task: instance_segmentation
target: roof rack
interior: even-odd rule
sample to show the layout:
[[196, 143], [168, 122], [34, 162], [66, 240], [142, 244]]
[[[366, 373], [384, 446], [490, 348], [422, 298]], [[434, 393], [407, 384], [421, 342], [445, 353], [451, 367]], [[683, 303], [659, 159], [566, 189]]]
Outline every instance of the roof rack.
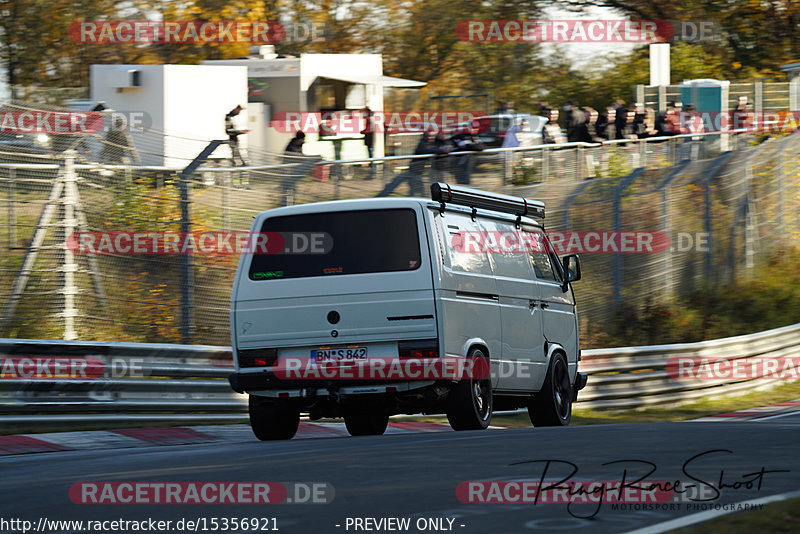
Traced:
[[441, 203], [443, 208], [447, 203], [471, 207], [474, 211], [477, 207], [516, 215], [517, 217], [530, 216], [545, 219], [545, 207], [544, 202], [501, 194], [491, 193], [484, 191], [438, 182], [431, 185], [431, 198]]

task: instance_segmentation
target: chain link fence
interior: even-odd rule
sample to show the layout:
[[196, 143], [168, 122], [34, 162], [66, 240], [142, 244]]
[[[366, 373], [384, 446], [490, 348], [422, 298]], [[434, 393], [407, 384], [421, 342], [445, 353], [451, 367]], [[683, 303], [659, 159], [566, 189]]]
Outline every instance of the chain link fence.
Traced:
[[[173, 166], [138, 165], [144, 153], [158, 153], [166, 143], [205, 147], [210, 141], [149, 131], [135, 147], [125, 135], [91, 134], [37, 148], [25, 135], [0, 145], [0, 242], [5, 252], [0, 259], [1, 337], [229, 344], [229, 295], [238, 260], [233, 232], [248, 232], [254, 214], [283, 205], [340, 199], [412, 194], [426, 197], [431, 181], [466, 182], [475, 187], [545, 201], [548, 231], [601, 232], [626, 231], [661, 233], [671, 240], [668, 249], [648, 254], [583, 253], [585, 280], [576, 285], [584, 329], [600, 328], [622, 304], [640, 305], [649, 298], [669, 296], [748, 275], [756, 265], [755, 256], [769, 248], [800, 237], [800, 134], [771, 138], [759, 144], [750, 133], [709, 134], [595, 144], [575, 143], [434, 156], [425, 155], [324, 162], [319, 157], [268, 153], [249, 153], [248, 160], [267, 164], [233, 167], [226, 145]], [[119, 242], [103, 244], [121, 232], [161, 236], [212, 233], [216, 242], [209, 252], [196, 243], [187, 250], [122, 252]], [[81, 235], [93, 240], [94, 254], [82, 248]]]

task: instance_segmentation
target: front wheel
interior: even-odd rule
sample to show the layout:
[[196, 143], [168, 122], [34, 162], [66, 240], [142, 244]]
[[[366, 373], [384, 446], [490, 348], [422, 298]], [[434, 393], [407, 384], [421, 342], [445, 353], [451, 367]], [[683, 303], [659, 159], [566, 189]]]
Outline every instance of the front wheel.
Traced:
[[555, 353], [548, 368], [543, 387], [528, 404], [528, 414], [533, 426], [567, 426], [571, 420], [572, 402], [572, 389], [570, 384], [567, 361], [563, 354]]
[[[463, 377], [451, 391], [448, 398], [447, 416], [451, 427], [455, 430], [479, 430], [486, 429], [490, 424], [493, 408], [491, 373], [473, 372], [473, 377]], [[469, 351], [468, 357], [474, 362], [473, 368], [489, 370], [489, 361], [481, 349], [475, 348]]]
[[296, 434], [299, 424], [299, 410], [287, 403], [274, 401], [250, 394], [249, 401], [249, 411], [251, 428], [258, 439], [263, 441], [291, 439]]

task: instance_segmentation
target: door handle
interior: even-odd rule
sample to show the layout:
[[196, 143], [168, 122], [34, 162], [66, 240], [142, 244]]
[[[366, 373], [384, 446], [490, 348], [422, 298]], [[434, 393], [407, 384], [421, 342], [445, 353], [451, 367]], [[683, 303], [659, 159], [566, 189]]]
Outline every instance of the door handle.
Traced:
[[535, 300], [529, 300], [529, 307], [531, 308], [535, 308], [537, 305], [537, 301]]
[[544, 309], [549, 307], [550, 306], [548, 302], [542, 301], [541, 304], [541, 308], [543, 308]]

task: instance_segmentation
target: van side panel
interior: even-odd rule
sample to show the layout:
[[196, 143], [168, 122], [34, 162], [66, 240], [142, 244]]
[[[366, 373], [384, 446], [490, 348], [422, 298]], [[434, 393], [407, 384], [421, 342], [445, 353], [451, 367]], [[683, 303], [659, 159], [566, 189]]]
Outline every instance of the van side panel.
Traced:
[[434, 212], [435, 231], [440, 242], [443, 264], [441, 274], [441, 298], [444, 351], [449, 355], [464, 355], [469, 348], [467, 341], [477, 339], [486, 340], [494, 378], [498, 376], [498, 363], [501, 352], [501, 333], [498, 289], [487, 255], [481, 252], [462, 252], [458, 241], [465, 232], [480, 232], [480, 225], [472, 221], [468, 215], [447, 211], [444, 215]]
[[496, 389], [503, 391], [531, 392], [540, 389], [545, 373], [545, 361], [543, 327], [543, 311], [540, 307], [539, 288], [535, 278], [530, 256], [521, 244], [515, 251], [514, 244], [520, 234], [513, 223], [489, 219], [481, 220], [481, 225], [488, 235], [499, 242], [489, 257], [498, 287], [502, 337], [502, 348], [500, 368]]

